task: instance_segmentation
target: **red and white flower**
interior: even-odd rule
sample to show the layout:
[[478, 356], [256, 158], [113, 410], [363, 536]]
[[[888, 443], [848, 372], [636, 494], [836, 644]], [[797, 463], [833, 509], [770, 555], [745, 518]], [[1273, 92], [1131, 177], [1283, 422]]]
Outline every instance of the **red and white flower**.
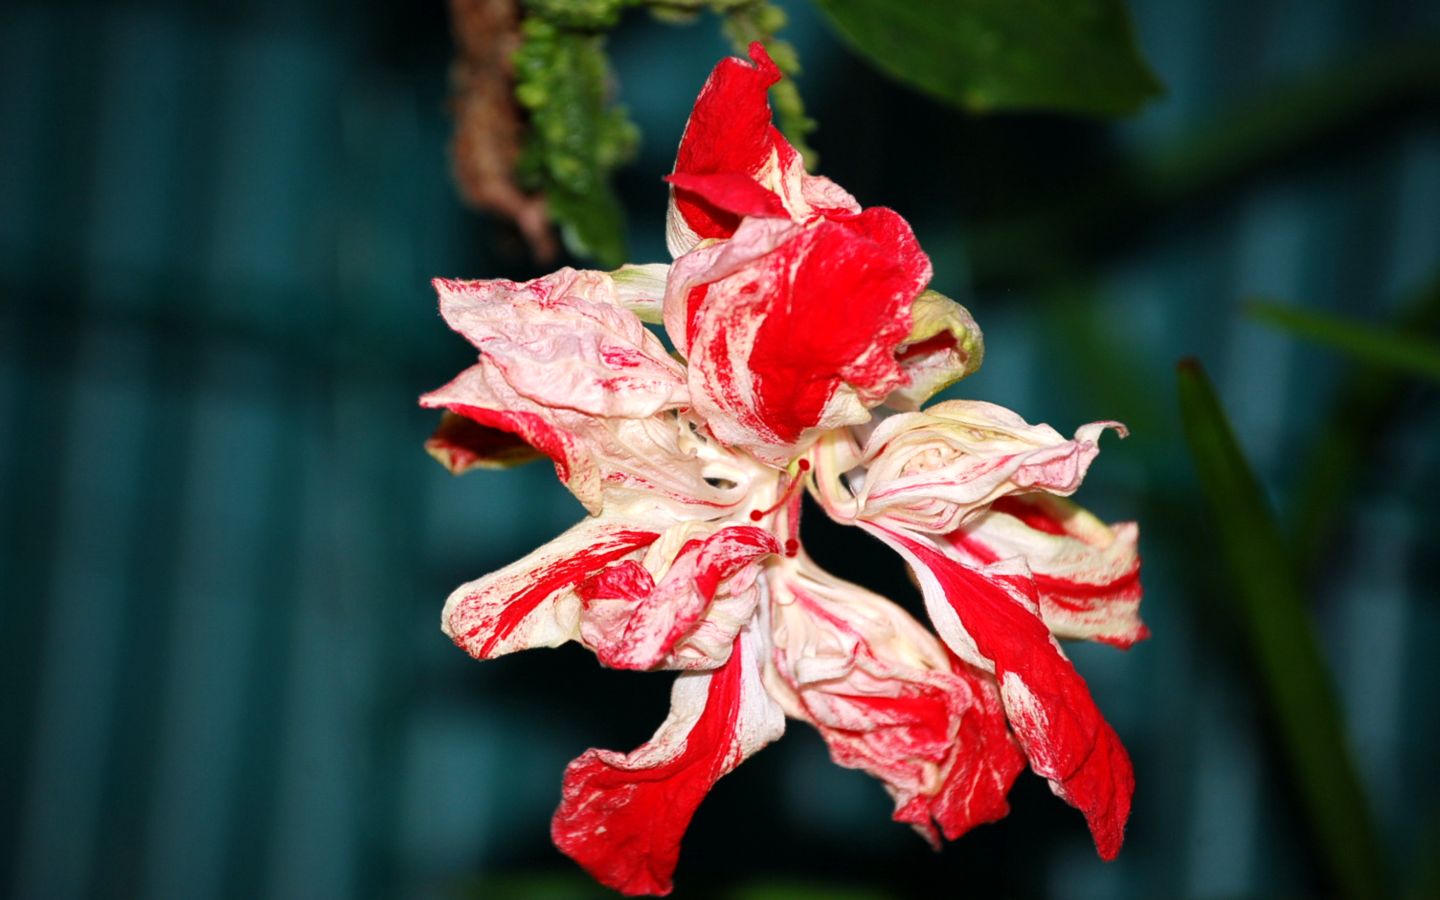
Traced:
[[[780, 74], [757, 44], [751, 59], [722, 61], [701, 93], [677, 156], [667, 231], [675, 262], [602, 273], [566, 269], [532, 282], [436, 280], [442, 316], [480, 351], [477, 363], [420, 402], [447, 412], [426, 448], [455, 473], [546, 456], [590, 515], [522, 560], [455, 590], [444, 608], [442, 627], [477, 659], [575, 641], [612, 668], [677, 671], [670, 714], [649, 742], [630, 753], [590, 750], [568, 766], [551, 832], [557, 845], [605, 884], [629, 894], [668, 893], [684, 830], [711, 785], [782, 732], [786, 715], [817, 727], [837, 763], [874, 774], [896, 801], [895, 816], [935, 843], [1006, 815], [1008, 788], [1026, 762], [1086, 816], [1102, 857], [1118, 852], [1134, 784], [1127, 755], [1052, 635], [1129, 645], [1142, 637], [1135, 526], [1107, 526], [1060, 498], [1076, 490], [1109, 422], [1084, 426], [1072, 441], [987, 403], [953, 401], [920, 409], [935, 392], [976, 369], [983, 353], [979, 330], [962, 306], [925, 289], [932, 270], [908, 225], [890, 209], [863, 209], [833, 182], [804, 173], [797, 154], [772, 126], [765, 94]], [[798, 545], [802, 487], [834, 518], [866, 529], [901, 553], [916, 571], [938, 638], [888, 600], [823, 572]], [[662, 323], [676, 357], [643, 323]]]

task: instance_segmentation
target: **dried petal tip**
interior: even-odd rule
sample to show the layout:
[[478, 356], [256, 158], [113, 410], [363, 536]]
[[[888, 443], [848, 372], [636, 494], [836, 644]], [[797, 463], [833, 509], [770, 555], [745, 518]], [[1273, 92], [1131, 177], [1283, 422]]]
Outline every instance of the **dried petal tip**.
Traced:
[[505, 468], [543, 458], [541, 454], [519, 437], [514, 434], [485, 426], [466, 417], [446, 411], [433, 435], [424, 444], [426, 451], [454, 475], [459, 475], [476, 468]]
[[886, 405], [900, 410], [917, 410], [934, 395], [979, 370], [984, 354], [983, 338], [978, 325], [965, 307], [933, 290], [926, 290], [916, 298], [910, 309], [913, 326], [904, 343], [897, 348], [896, 355], [902, 369], [909, 377], [911, 383], [894, 391], [886, 401]]

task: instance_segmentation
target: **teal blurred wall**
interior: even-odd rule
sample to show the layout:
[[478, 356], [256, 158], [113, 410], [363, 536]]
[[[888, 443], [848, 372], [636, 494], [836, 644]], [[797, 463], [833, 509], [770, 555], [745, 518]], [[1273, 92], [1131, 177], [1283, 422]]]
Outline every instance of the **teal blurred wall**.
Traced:
[[[668, 678], [602, 671], [577, 647], [474, 664], [438, 632], [439, 607], [452, 587], [520, 556], [582, 515], [545, 466], [451, 479], [420, 450], [433, 421], [414, 399], [465, 365], [469, 349], [440, 323], [427, 282], [434, 275], [529, 277], [536, 272], [513, 233], [458, 206], [445, 161], [448, 28], [443, 3], [133, 3], [16, 2], [0, 11], [0, 830], [0, 893], [23, 898], [134, 897], [570, 896], [587, 888], [547, 840], [564, 764], [588, 746], [633, 747], [664, 717]], [[1079, 816], [1024, 777], [1010, 818], [933, 855], [890, 815], [879, 785], [828, 763], [822, 743], [801, 726], [721, 783], [693, 826], [678, 874], [681, 897], [795, 884], [857, 896], [918, 895], [935, 882], [955, 893], [1083, 897], [1302, 895], [1317, 890], [1317, 865], [1225, 608], [1173, 402], [1172, 364], [1186, 352], [1205, 359], [1276, 502], [1286, 501], [1351, 368], [1240, 316], [1250, 296], [1382, 319], [1440, 272], [1440, 111], [1433, 64], [1412, 78], [1400, 62], [1440, 51], [1440, 7], [1420, 0], [1157, 0], [1135, 4], [1143, 45], [1170, 93], [1135, 120], [1112, 126], [1031, 115], [972, 121], [894, 88], [847, 54], [805, 3], [790, 3], [823, 170], [868, 204], [892, 205], [910, 218], [935, 263], [938, 288], [967, 302], [987, 333], [987, 365], [963, 390], [1066, 429], [1095, 418], [1127, 419], [1135, 437], [1107, 446], [1081, 499], [1107, 517], [1142, 520], [1151, 641], [1127, 653], [1081, 646], [1072, 654], [1134, 756], [1140, 785], [1126, 851], [1110, 866], [1096, 860]], [[1316, 571], [1315, 608], [1363, 772], [1399, 869], [1413, 865], [1440, 803], [1432, 768], [1440, 732], [1435, 500], [1440, 497], [1435, 394], [1412, 391], [1386, 420]], [[611, 42], [622, 97], [645, 132], [641, 156], [622, 174], [634, 259], [662, 260], [663, 175], [699, 83], [726, 48], [710, 21], [675, 29], [633, 14]], [[1375, 95], [1292, 146], [1250, 138], [1264, 154], [1204, 169], [1207, 141], [1246, 138], [1233, 110], [1322, 75]], [[897, 561], [819, 528], [817, 555], [916, 607]], [[1329, 105], [1276, 109], [1324, 122]], [[1038, 219], [1055, 225], [1007, 232], [997, 224]]]

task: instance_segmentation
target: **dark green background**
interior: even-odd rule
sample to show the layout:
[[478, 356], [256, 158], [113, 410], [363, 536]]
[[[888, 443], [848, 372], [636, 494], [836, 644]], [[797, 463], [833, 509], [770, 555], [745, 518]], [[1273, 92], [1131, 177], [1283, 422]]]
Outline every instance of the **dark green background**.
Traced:
[[[427, 281], [433, 275], [524, 277], [537, 274], [512, 231], [458, 206], [445, 162], [447, 25], [442, 3], [133, 3], [18, 2], [0, 11], [0, 720], [0, 893], [29, 898], [122, 897], [572, 896], [589, 888], [547, 839], [564, 763], [591, 745], [629, 750], [664, 717], [668, 676], [605, 672], [576, 647], [475, 664], [439, 634], [439, 608], [452, 587], [524, 554], [583, 514], [545, 466], [451, 479], [420, 450], [434, 420], [413, 401], [463, 367], [471, 351], [440, 322]], [[935, 263], [937, 288], [967, 303], [988, 335], [985, 369], [960, 388], [1066, 430], [1095, 418], [1125, 419], [1135, 436], [1107, 444], [1080, 499], [1107, 518], [1140, 518], [1152, 640], [1127, 653], [1086, 645], [1072, 654], [1135, 759], [1139, 787], [1125, 851], [1109, 866], [1097, 861], [1078, 815], [1024, 775], [1010, 817], [934, 854], [890, 815], [879, 785], [829, 763], [820, 739], [802, 725], [722, 782], [696, 818], [678, 870], [679, 896], [955, 896], [1222, 896], [1323, 894], [1328, 886], [1228, 610], [1230, 588], [1180, 434], [1172, 366], [1185, 353], [1205, 361], [1273, 501], [1289, 511], [1330, 421], [1364, 430], [1363, 465], [1322, 475], [1343, 500], [1333, 518], [1306, 514], [1309, 596], [1395, 875], [1410, 879], [1435, 842], [1438, 658], [1435, 390], [1394, 391], [1383, 417], [1334, 416], [1351, 364], [1244, 318], [1241, 304], [1254, 295], [1383, 322], [1440, 274], [1440, 8], [1420, 0], [1147, 0], [1136, 9], [1141, 45], [1169, 93], [1120, 125], [1030, 114], [973, 119], [896, 87], [849, 54], [804, 2], [789, 8], [822, 170], [865, 202], [906, 214]], [[663, 260], [664, 175], [694, 94], [725, 46], [712, 19], [679, 29], [631, 13], [610, 42], [622, 97], [645, 134], [640, 158], [620, 176], [636, 261]], [[805, 538], [820, 559], [919, 610], [896, 558], [811, 516]]]

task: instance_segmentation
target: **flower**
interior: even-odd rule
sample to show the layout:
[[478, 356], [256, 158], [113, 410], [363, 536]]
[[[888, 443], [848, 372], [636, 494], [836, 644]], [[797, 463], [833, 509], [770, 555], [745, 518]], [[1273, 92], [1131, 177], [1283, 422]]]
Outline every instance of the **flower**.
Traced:
[[[631, 895], [669, 892], [683, 832], [712, 784], [783, 732], [787, 716], [817, 728], [836, 762], [876, 776], [895, 800], [895, 816], [934, 844], [1006, 815], [1008, 789], [1027, 763], [1085, 815], [1103, 858], [1118, 852], [1134, 782], [1127, 755], [1052, 635], [1128, 645], [1141, 638], [1135, 526], [1107, 526], [1061, 498], [1076, 490], [1110, 422], [1083, 426], [1072, 441], [992, 404], [956, 400], [921, 408], [936, 391], [975, 370], [983, 354], [979, 329], [964, 308], [926, 288], [931, 266], [902, 217], [887, 209], [864, 209], [834, 183], [805, 173], [795, 152], [770, 124], [765, 92], [780, 75], [757, 44], [752, 65], [729, 59], [718, 65], [699, 97], [677, 157], [667, 231], [675, 262], [606, 272], [563, 270], [530, 282], [435, 280], [443, 318], [479, 350], [478, 362], [420, 402], [447, 412], [426, 448], [455, 473], [546, 457], [589, 515], [525, 558], [457, 589], [446, 603], [441, 625], [457, 644], [478, 659], [575, 641], [612, 669], [676, 670], [670, 713], [650, 741], [630, 753], [591, 749], [568, 766], [552, 828], [554, 843], [603, 883]], [[889, 600], [824, 572], [801, 548], [798, 528], [803, 488], [832, 519], [863, 528], [900, 552], [916, 573], [938, 637]], [[675, 355], [645, 326], [661, 322]]]

